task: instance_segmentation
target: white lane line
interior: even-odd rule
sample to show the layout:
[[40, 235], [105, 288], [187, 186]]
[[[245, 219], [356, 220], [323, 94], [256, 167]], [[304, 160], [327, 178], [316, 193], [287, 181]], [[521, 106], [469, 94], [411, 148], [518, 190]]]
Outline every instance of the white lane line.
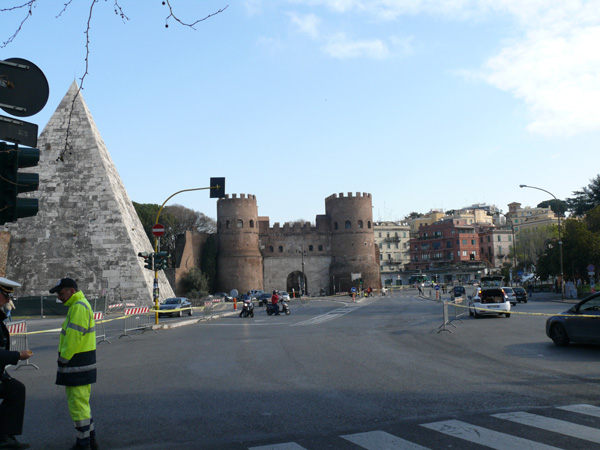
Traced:
[[456, 420], [448, 420], [439, 422], [425, 424], [421, 424], [421, 426], [458, 438], [498, 450], [514, 449], [525, 450], [559, 450], [558, 448], [519, 437], [473, 425]]
[[586, 404], [576, 404], [574, 405], [570, 405], [559, 407], [557, 408], [564, 410], [592, 416], [595, 417], [600, 417], [600, 407], [595, 406]]
[[254, 447], [249, 448], [249, 450], [308, 450], [303, 447], [293, 442], [288, 442], [290, 443], [285, 443], [270, 445]]
[[371, 432], [360, 433], [349, 435], [343, 435], [341, 437], [368, 450], [430, 450], [427, 448], [405, 440], [388, 433], [381, 431], [373, 431]]
[[494, 414], [491, 416], [530, 426], [581, 439], [597, 443], [600, 443], [600, 429], [586, 426], [561, 420], [532, 414], [525, 412], [514, 412], [508, 413]]
[[313, 325], [322, 323], [327, 321], [332, 320], [347, 314], [356, 310], [364, 306], [366, 306], [374, 302], [376, 299], [373, 298], [359, 304], [347, 305], [343, 307], [339, 308], [319, 316], [314, 317], [310, 319], [292, 324], [291, 326], [296, 326]]

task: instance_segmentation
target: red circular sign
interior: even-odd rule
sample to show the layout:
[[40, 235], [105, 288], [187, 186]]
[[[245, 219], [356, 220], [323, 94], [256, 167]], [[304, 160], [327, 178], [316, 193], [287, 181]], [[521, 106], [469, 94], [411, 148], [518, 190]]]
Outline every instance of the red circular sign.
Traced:
[[165, 234], [165, 229], [164, 225], [160, 224], [155, 224], [152, 228], [152, 232], [155, 237], [159, 237]]

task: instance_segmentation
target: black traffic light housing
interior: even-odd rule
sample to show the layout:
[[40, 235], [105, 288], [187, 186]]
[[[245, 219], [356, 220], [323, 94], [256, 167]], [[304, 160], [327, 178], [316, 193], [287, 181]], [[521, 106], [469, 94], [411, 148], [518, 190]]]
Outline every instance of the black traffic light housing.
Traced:
[[161, 251], [154, 254], [154, 264], [155, 270], [163, 270], [167, 268], [168, 268], [168, 264], [169, 256], [168, 252], [164, 251]]
[[153, 262], [154, 260], [154, 255], [153, 253], [145, 252], [140, 252], [139, 251], [138, 256], [144, 258], [144, 264], [145, 262], [144, 268], [151, 270], [154, 270]]
[[225, 198], [225, 177], [217, 177], [215, 178], [210, 178], [210, 198]]
[[21, 168], [33, 167], [37, 166], [40, 156], [40, 150], [36, 148], [32, 148], [20, 147], [16, 144], [8, 144], [0, 141], [0, 224], [4, 224], [8, 222], [13, 222], [20, 218], [34, 216], [38, 213], [39, 205], [37, 198], [18, 198], [18, 194], [37, 190], [39, 187], [39, 174], [35, 173], [24, 173], [17, 171]]
[[470, 255], [470, 260], [473, 261], [475, 260], [475, 256], [472, 252]]

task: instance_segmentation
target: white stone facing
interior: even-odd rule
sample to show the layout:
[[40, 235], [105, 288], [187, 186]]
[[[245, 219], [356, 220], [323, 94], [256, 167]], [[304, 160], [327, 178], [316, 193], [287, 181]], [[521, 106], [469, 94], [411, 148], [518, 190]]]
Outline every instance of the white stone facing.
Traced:
[[[81, 94], [77, 95], [78, 85], [74, 82], [41, 134], [37, 144], [41, 151], [40, 163], [30, 171], [40, 173], [40, 189], [30, 195], [39, 199], [39, 212], [35, 217], [24, 218], [6, 226], [11, 235], [7, 272], [7, 277], [23, 283], [18, 295], [46, 295], [59, 278], [67, 276], [78, 280], [79, 288], [88, 296], [105, 294], [117, 301], [128, 301], [144, 306], [152, 303], [154, 272], [143, 268], [143, 259], [136, 255], [141, 251], [152, 252], [152, 248], [114, 164]], [[175, 296], [172, 289], [162, 271], [159, 274], [160, 299]], [[57, 160], [64, 148], [67, 125], [73, 101], [74, 105], [69, 137], [70, 150], [64, 154], [64, 161]]]

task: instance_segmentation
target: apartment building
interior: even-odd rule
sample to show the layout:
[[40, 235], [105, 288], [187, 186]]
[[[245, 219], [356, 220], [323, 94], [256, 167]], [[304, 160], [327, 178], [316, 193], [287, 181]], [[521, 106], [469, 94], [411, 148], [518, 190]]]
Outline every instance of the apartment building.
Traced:
[[374, 231], [375, 243], [379, 248], [380, 269], [382, 284], [387, 285], [402, 285], [402, 274], [404, 267], [410, 260], [409, 251], [410, 227], [408, 223], [399, 221], [382, 221], [375, 222], [373, 227]]

